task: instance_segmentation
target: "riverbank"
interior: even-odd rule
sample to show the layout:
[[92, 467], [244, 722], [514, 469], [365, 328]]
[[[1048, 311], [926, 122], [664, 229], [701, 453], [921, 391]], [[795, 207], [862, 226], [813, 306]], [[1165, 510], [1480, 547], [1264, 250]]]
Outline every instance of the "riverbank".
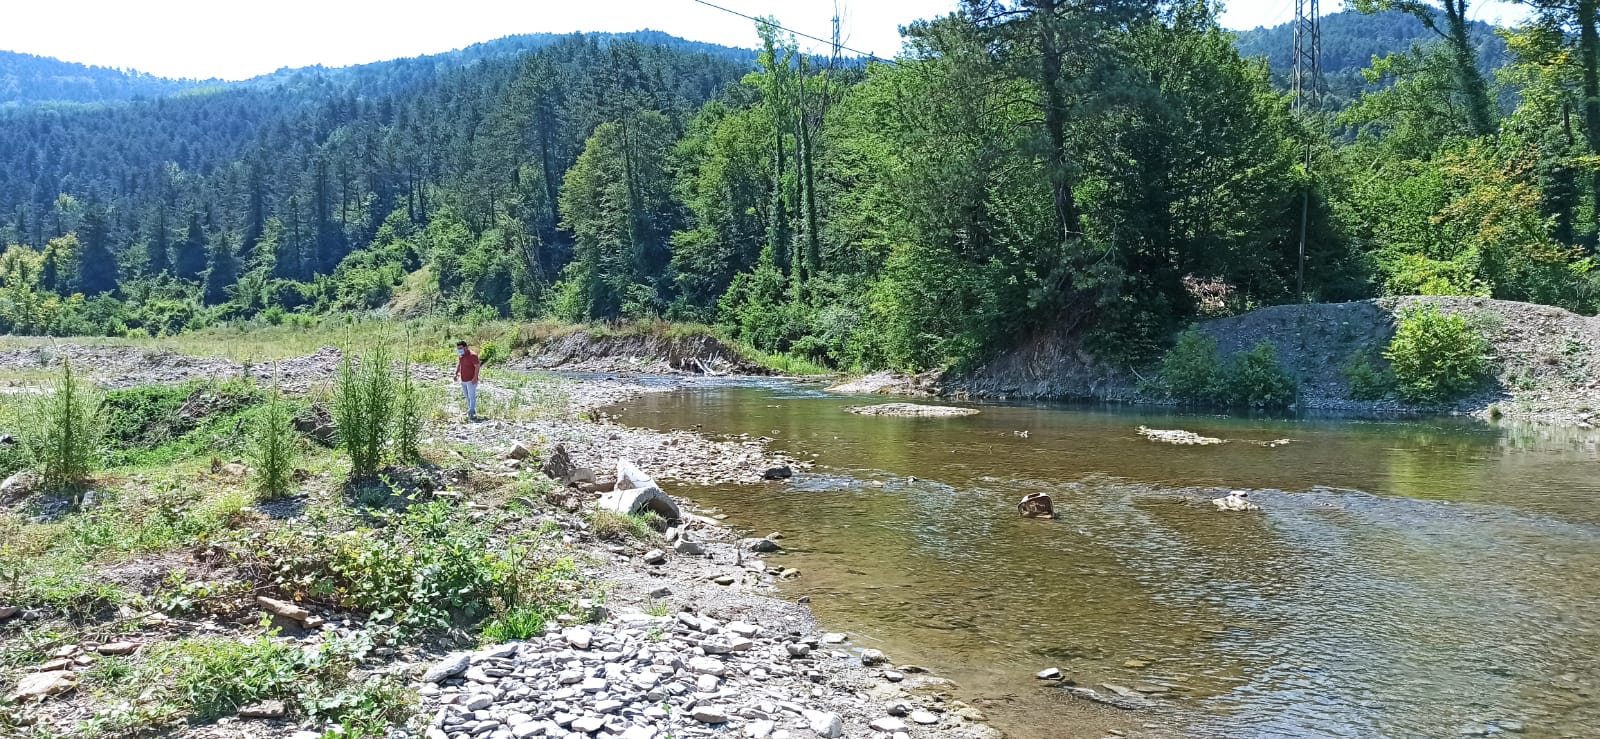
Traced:
[[[1600, 319], [1548, 306], [1480, 298], [1410, 296], [1340, 303], [1271, 306], [1235, 316], [1197, 322], [1194, 329], [1215, 341], [1223, 361], [1264, 341], [1273, 345], [1280, 366], [1299, 384], [1298, 409], [1369, 415], [1467, 415], [1487, 420], [1500, 418], [1560, 425], [1593, 425], [1600, 420]], [[1080, 400], [1144, 405], [1170, 405], [1172, 401], [1150, 390], [1145, 380], [1156, 376], [1157, 366], [1126, 368], [1102, 361], [1086, 350], [1077, 334], [1047, 331], [1029, 337], [972, 370], [938, 377], [879, 374], [835, 386], [842, 393], [932, 395], [956, 399], [1033, 399]], [[1353, 359], [1364, 358], [1379, 372], [1388, 366], [1382, 356], [1394, 334], [1399, 313], [1423, 305], [1463, 316], [1489, 342], [1493, 374], [1478, 391], [1442, 406], [1415, 406], [1392, 396], [1369, 401], [1353, 398], [1344, 369]]]
[[[61, 517], [39, 496], [9, 495], [1, 512], [8, 567], [71, 580], [73, 593], [103, 593], [84, 608], [72, 608], [79, 596], [6, 586], [0, 596], [0, 631], [11, 645], [0, 663], [0, 683], [9, 699], [0, 709], [0, 723], [23, 736], [122, 736], [163, 725], [163, 735], [185, 737], [321, 737], [327, 716], [349, 713], [338, 706], [316, 709], [322, 700], [379, 706], [390, 737], [587, 735], [644, 738], [727, 731], [753, 737], [925, 737], [979, 739], [1000, 736], [939, 677], [851, 645], [847, 635], [824, 633], [807, 607], [780, 599], [776, 583], [805, 574], [781, 566], [781, 545], [767, 538], [754, 547], [680, 497], [685, 519], [664, 535], [630, 524], [622, 529], [593, 511], [596, 494], [547, 484], [538, 468], [560, 446], [574, 465], [603, 473], [628, 458], [671, 489], [677, 484], [759, 484], [771, 468], [805, 469], [809, 463], [770, 452], [761, 438], [714, 440], [691, 430], [651, 431], [620, 426], [596, 409], [678, 385], [597, 377], [571, 380], [490, 369], [481, 388], [482, 423], [462, 423], [452, 394], [430, 425], [423, 452], [433, 463], [431, 500], [491, 525], [490, 553], [534, 541], [542, 562], [574, 562], [572, 608], [512, 647], [459, 631], [420, 640], [399, 637], [378, 618], [330, 605], [332, 600], [308, 591], [301, 599], [261, 588], [237, 562], [245, 542], [301, 537], [379, 536], [339, 484], [341, 459], [313, 451], [300, 493], [286, 502], [252, 503], [242, 493], [249, 474], [240, 466], [195, 458], [101, 475], [84, 512]], [[109, 388], [136, 388], [248, 377], [268, 381], [274, 370], [230, 360], [100, 346], [61, 346], [0, 352], [0, 368], [18, 388], [65, 355], [82, 374]], [[215, 680], [266, 679], [234, 651], [241, 643], [264, 655], [336, 653], [349, 674], [294, 678], [289, 684], [247, 685], [201, 713], [177, 716], [186, 699], [129, 684], [161, 674], [181, 684], [190, 677], [177, 653], [208, 663], [222, 650], [238, 675]], [[51, 569], [28, 557], [58, 557], [52, 542], [104, 517], [134, 516], [122, 524], [144, 534], [153, 504], [167, 516], [213, 522], [198, 540], [173, 533], [161, 542], [98, 545], [91, 558]], [[337, 350], [325, 349], [275, 365], [282, 387], [315, 397], [325, 393], [341, 357]], [[447, 380], [442, 369], [418, 364], [413, 375], [439, 387]]]

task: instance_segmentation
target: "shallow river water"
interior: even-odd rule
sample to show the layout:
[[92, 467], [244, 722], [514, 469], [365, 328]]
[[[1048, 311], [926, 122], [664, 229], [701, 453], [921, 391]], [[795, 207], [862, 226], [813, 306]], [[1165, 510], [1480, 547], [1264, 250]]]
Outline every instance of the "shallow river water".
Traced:
[[[1600, 432], [1448, 421], [1271, 420], [1043, 405], [985, 405], [980, 415], [949, 419], [857, 416], [843, 408], [877, 400], [829, 396], [809, 386], [774, 383], [716, 383], [642, 397], [615, 411], [630, 425], [770, 437], [791, 455], [816, 455], [817, 468], [786, 483], [681, 490], [728, 515], [734, 526], [785, 534], [783, 563], [805, 573], [787, 592], [807, 596], [826, 627], [957, 680], [1011, 737], [1083, 736], [1057, 689], [1041, 686], [1032, 674], [1053, 665], [1081, 684], [1171, 689], [1155, 698], [1163, 707], [1125, 720], [1198, 737], [1426, 737], [1521, 732], [1526, 736], [1600, 737]], [[1231, 440], [1221, 446], [1183, 447], [1149, 442], [1134, 432], [1138, 425], [1189, 430]], [[1266, 510], [1260, 514], [1220, 513], [1203, 500], [1242, 487]], [[1021, 520], [1014, 507], [1023, 494], [1052, 493], [1059, 520]], [[1291, 438], [1276, 448], [1254, 442]]]

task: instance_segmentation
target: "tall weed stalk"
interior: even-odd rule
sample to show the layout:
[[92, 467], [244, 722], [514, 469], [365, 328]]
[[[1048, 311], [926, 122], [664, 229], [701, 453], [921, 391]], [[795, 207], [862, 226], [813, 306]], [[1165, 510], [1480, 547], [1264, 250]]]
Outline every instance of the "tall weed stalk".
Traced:
[[61, 373], [42, 394], [30, 399], [24, 410], [24, 422], [19, 425], [19, 436], [29, 455], [45, 489], [70, 493], [73, 507], [80, 507], [88, 478], [95, 468], [105, 428], [99, 395], [89, 384], [75, 377], [68, 357], [63, 357]]

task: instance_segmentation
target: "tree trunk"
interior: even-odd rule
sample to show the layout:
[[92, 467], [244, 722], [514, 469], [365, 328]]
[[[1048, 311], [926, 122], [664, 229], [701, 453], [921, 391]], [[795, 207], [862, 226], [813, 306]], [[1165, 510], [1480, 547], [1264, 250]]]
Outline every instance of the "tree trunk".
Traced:
[[[1591, 154], [1600, 154], [1600, 34], [1597, 30], [1597, 8], [1600, 4], [1600, 0], [1579, 0], [1577, 6], [1579, 33], [1579, 46], [1583, 75], [1582, 79], [1584, 132]], [[1591, 195], [1593, 199], [1593, 233], [1588, 237], [1592, 249], [1600, 235], [1600, 170], [1591, 173]]]
[[1458, 84], [1464, 96], [1469, 127], [1474, 136], [1491, 136], [1497, 133], [1497, 123], [1493, 104], [1489, 97], [1487, 85], [1476, 63], [1476, 55], [1468, 35], [1467, 0], [1445, 0], [1444, 7], [1448, 24], [1448, 35]]
[[1063, 0], [1029, 0], [1034, 10], [1034, 19], [1038, 26], [1041, 58], [1041, 85], [1044, 97], [1045, 121], [1049, 142], [1048, 165], [1057, 227], [1065, 241], [1073, 240], [1081, 231], [1081, 219], [1074, 200], [1073, 179], [1068, 160], [1067, 135], [1067, 107], [1061, 87], [1062, 48], [1057, 32], [1058, 12]]

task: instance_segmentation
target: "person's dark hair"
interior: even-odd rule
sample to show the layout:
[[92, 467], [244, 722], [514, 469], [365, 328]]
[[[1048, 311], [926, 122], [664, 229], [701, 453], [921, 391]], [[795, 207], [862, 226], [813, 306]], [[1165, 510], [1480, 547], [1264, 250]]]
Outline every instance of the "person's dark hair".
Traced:
[[458, 341], [456, 345], [459, 348], [467, 348], [468, 344], [464, 341]]

